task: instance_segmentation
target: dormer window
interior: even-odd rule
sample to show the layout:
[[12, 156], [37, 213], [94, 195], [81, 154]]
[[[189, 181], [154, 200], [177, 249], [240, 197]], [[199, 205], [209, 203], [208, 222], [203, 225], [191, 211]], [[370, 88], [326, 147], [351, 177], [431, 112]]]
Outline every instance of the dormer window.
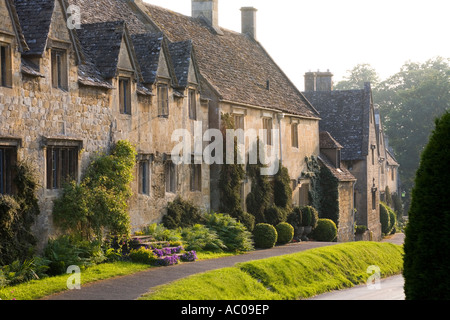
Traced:
[[52, 87], [68, 91], [68, 77], [67, 54], [66, 50], [52, 49], [51, 54], [51, 63], [52, 83]]
[[11, 50], [10, 45], [6, 44], [0, 43], [0, 86], [5, 87], [12, 87], [12, 78], [11, 57]]
[[189, 89], [188, 99], [190, 100], [188, 101], [189, 107], [189, 118], [193, 120], [197, 120], [197, 110], [196, 95], [196, 91], [193, 89]]
[[158, 116], [163, 117], [168, 117], [169, 115], [169, 101], [168, 97], [169, 93], [168, 86], [167, 84], [158, 84], [157, 90], [158, 108]]
[[131, 115], [131, 79], [129, 78], [120, 77], [119, 80], [119, 97], [120, 113], [123, 114]]

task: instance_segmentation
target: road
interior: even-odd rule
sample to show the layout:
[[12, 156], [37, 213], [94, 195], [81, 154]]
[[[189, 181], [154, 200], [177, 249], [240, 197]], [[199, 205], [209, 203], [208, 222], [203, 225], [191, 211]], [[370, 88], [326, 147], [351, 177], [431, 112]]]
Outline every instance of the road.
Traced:
[[[404, 280], [402, 275], [388, 277], [390, 278], [381, 279], [379, 289], [369, 288], [366, 284], [357, 286], [344, 290], [334, 291], [317, 296], [308, 300], [405, 300], [404, 288]], [[385, 239], [381, 242], [388, 242], [400, 245], [402, 245], [404, 241], [404, 234], [396, 234]]]
[[399, 275], [380, 280], [380, 289], [371, 289], [366, 285], [361, 285], [353, 287], [348, 289], [330, 292], [325, 294], [319, 295], [308, 300], [404, 300], [405, 298], [403, 287], [404, 283], [403, 275]]

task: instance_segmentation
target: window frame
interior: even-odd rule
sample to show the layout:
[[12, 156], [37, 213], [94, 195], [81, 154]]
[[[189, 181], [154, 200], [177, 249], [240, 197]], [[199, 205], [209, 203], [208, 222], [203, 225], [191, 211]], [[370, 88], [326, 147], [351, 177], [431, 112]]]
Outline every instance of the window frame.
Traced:
[[0, 42], [0, 87], [12, 88], [12, 55], [11, 44], [3, 42]]
[[14, 180], [15, 172], [14, 168], [17, 162], [17, 149], [16, 147], [0, 145], [0, 194], [7, 195], [11, 195], [15, 193], [15, 189]]
[[151, 184], [151, 170], [150, 161], [148, 160], [140, 160], [138, 163], [138, 168], [139, 172], [138, 177], [138, 193], [142, 195], [146, 195], [149, 196], [150, 194]]
[[119, 110], [120, 114], [128, 115], [132, 115], [131, 94], [131, 78], [129, 77], [119, 76], [118, 82], [119, 90]]
[[264, 142], [266, 145], [271, 146], [273, 145], [272, 137], [273, 123], [273, 118], [269, 117], [265, 117], [261, 120], [263, 120], [263, 130], [265, 130], [266, 136], [266, 138]]
[[167, 193], [171, 193], [175, 194], [177, 189], [177, 170], [176, 166], [171, 160], [167, 160], [165, 163], [164, 168], [165, 188], [165, 192]]
[[202, 166], [203, 165], [194, 163], [189, 165], [190, 167], [190, 190], [193, 192], [201, 192], [202, 190]]
[[291, 146], [294, 148], [298, 149], [299, 147], [298, 129], [298, 123], [292, 123], [291, 126]]
[[67, 50], [59, 48], [51, 48], [51, 56], [50, 60], [51, 64], [51, 80], [52, 88], [59, 89], [64, 91], [68, 91], [68, 73], [67, 54]]
[[46, 174], [47, 190], [57, 190], [62, 188], [65, 182], [73, 180], [78, 181], [78, 168], [79, 148], [74, 146], [47, 146], [46, 151]]
[[188, 90], [188, 105], [189, 119], [193, 120], [197, 120], [197, 93], [196, 89], [191, 88], [189, 89]]
[[158, 117], [162, 117], [167, 118], [169, 117], [169, 86], [166, 82], [162, 82], [157, 84], [157, 99]]

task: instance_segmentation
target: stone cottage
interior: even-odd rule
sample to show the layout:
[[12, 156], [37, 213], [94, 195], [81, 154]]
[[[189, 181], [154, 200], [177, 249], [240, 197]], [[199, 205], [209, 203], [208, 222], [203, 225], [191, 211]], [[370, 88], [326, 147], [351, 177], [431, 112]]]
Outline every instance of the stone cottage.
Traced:
[[366, 226], [368, 230], [364, 238], [377, 241], [381, 240], [381, 228], [379, 210], [380, 195], [379, 190], [379, 165], [380, 153], [375, 118], [375, 112], [370, 83], [366, 83], [364, 89], [358, 90], [332, 90], [332, 72], [307, 72], [305, 76], [305, 96], [321, 114], [320, 130], [329, 132], [336, 141], [343, 147], [341, 151], [341, 160], [343, 164], [357, 180], [354, 189], [354, 203], [356, 211], [356, 224]]
[[[208, 108], [205, 100], [201, 99], [199, 74], [192, 45], [189, 41], [171, 42], [161, 34], [153, 33], [151, 24], [141, 15], [138, 19], [125, 1], [117, 1], [116, 12], [102, 20], [82, 22], [78, 29], [68, 27], [70, 12], [67, 1], [55, 0], [0, 0], [0, 13], [2, 20], [0, 31], [2, 82], [0, 89], [0, 145], [2, 193], [12, 193], [14, 188], [11, 168], [16, 161], [28, 159], [38, 170], [40, 188], [38, 196], [41, 209], [35, 231], [39, 239], [44, 240], [53, 233], [51, 214], [53, 201], [60, 193], [62, 185], [68, 177], [79, 180], [90, 159], [99, 152], [106, 152], [115, 142], [125, 139], [134, 144], [138, 152], [135, 170], [136, 179], [132, 186], [134, 196], [130, 203], [131, 227], [138, 229], [160, 220], [167, 203], [180, 194], [205, 209], [209, 209], [209, 165], [173, 165], [170, 154], [174, 144], [170, 138], [172, 131], [181, 126], [193, 129], [196, 121], [202, 121], [201, 133], [206, 131], [208, 123]], [[118, 12], [126, 16], [127, 20], [119, 20]]]

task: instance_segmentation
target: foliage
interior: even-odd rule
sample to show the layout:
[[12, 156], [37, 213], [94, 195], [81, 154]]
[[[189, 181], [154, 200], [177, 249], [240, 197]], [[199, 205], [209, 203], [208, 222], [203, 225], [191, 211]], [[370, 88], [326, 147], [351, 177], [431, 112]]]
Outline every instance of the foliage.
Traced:
[[363, 225], [356, 225], [355, 230], [355, 234], [364, 234], [367, 230], [368, 229], [367, 226]]
[[380, 107], [380, 113], [383, 117], [382, 121], [391, 146], [395, 151], [396, 158], [401, 165], [399, 169], [403, 189], [407, 191], [406, 207], [408, 207], [410, 191], [414, 185], [415, 174], [418, 167], [420, 156], [428, 140], [433, 129], [434, 119], [441, 116], [445, 111], [450, 109], [450, 58], [437, 57], [421, 63], [409, 61], [402, 66], [400, 71], [381, 83], [374, 92], [374, 100]]
[[286, 221], [288, 209], [282, 208], [279, 207], [274, 204], [266, 208], [264, 212], [265, 222], [274, 226]]
[[339, 181], [326, 166], [322, 166], [320, 170], [319, 179], [321, 199], [320, 200], [320, 206], [318, 209], [321, 218], [326, 218], [334, 221], [338, 226], [339, 218]]
[[[224, 153], [223, 151], [224, 158], [223, 165], [221, 166], [219, 182], [220, 200], [220, 211], [230, 214], [233, 217], [252, 228], [250, 221], [243, 209], [241, 205], [241, 184], [245, 176], [244, 166], [239, 164], [237, 160], [238, 150], [237, 138], [235, 138], [234, 145], [234, 160], [233, 164], [227, 164], [226, 159], [226, 147], [227, 143], [224, 143]], [[228, 114], [222, 114], [222, 134], [226, 139], [226, 129], [235, 129], [234, 119]]]
[[189, 251], [180, 256], [180, 260], [184, 262], [193, 262], [197, 260], [197, 255], [195, 251]]
[[44, 258], [49, 261], [49, 266], [48, 275], [57, 275], [65, 273], [67, 268], [71, 265], [76, 265], [83, 269], [83, 268], [100, 263], [106, 260], [106, 259], [99, 242], [82, 241], [76, 238], [68, 236], [61, 236], [61, 237], [49, 240], [44, 252]]
[[164, 226], [170, 229], [185, 228], [190, 227], [196, 224], [204, 222], [204, 218], [199, 208], [189, 201], [185, 200], [178, 196], [174, 201], [169, 203], [167, 209], [167, 214], [163, 218], [163, 222]]
[[415, 184], [412, 194], [412, 200], [409, 212], [409, 221], [406, 228], [404, 248], [405, 252], [404, 263], [405, 293], [407, 300], [424, 299], [441, 299], [446, 300], [450, 299], [450, 280], [448, 276], [450, 269], [450, 251], [446, 248], [450, 248], [450, 198], [448, 184], [450, 180], [450, 112], [446, 112], [443, 116], [435, 121], [435, 128], [425, 149], [421, 156], [420, 166], [416, 173]]
[[318, 212], [314, 207], [310, 206], [304, 206], [300, 208], [300, 209], [302, 213], [302, 222], [303, 226], [312, 226], [314, 230], [317, 225], [319, 219]]
[[227, 251], [250, 251], [254, 249], [253, 244], [252, 238], [252, 234], [246, 229], [244, 225], [229, 215], [225, 214], [208, 214], [205, 216], [206, 220], [206, 226], [210, 229], [214, 230], [227, 248]]
[[292, 192], [291, 181], [289, 173], [287, 168], [280, 164], [280, 168], [274, 178], [273, 196], [274, 200], [274, 204], [278, 207], [290, 210], [292, 205]]
[[319, 219], [317, 225], [317, 227], [313, 230], [312, 237], [314, 239], [317, 241], [321, 241], [330, 242], [335, 241], [337, 236], [337, 229], [336, 225], [332, 220], [328, 219]]
[[380, 220], [382, 228], [382, 232], [386, 235], [390, 234], [394, 228], [396, 221], [396, 216], [392, 209], [385, 203], [381, 202], [380, 203]]
[[288, 223], [284, 222], [282, 222], [275, 227], [278, 235], [277, 244], [285, 244], [291, 242], [293, 238], [294, 234], [294, 230], [293, 226]]
[[326, 292], [365, 283], [370, 275], [366, 272], [368, 265], [375, 264], [380, 267], [382, 276], [385, 277], [401, 273], [402, 269], [402, 257], [403, 251], [401, 246], [388, 243], [362, 242], [354, 242], [313, 249], [293, 254], [242, 263], [230, 268], [215, 270], [185, 278], [160, 287], [140, 299], [149, 300], [292, 300], [296, 300], [309, 297]]
[[158, 224], [154, 223], [144, 228], [143, 232], [145, 235], [149, 235], [153, 237], [156, 241], [160, 241], [177, 242], [182, 240], [182, 238], [181, 234], [178, 229], [170, 229], [166, 228], [163, 224]]
[[288, 214], [287, 218], [287, 222], [294, 227], [294, 236], [298, 236], [299, 234], [299, 228], [303, 226], [302, 223], [302, 214], [301, 207], [299, 206], [295, 206], [290, 214]]
[[147, 249], [143, 247], [141, 247], [137, 249], [132, 249], [128, 255], [131, 261], [137, 263], [149, 264], [150, 265], [154, 264], [157, 258], [156, 254], [150, 249]]
[[309, 178], [311, 187], [308, 195], [310, 205], [315, 208], [320, 208], [321, 204], [322, 197], [322, 193], [320, 180], [320, 176], [321, 168], [318, 161], [317, 156], [305, 157], [305, 162], [307, 167], [307, 171], [302, 174], [307, 178]]
[[348, 75], [343, 78], [346, 79], [337, 83], [334, 88], [336, 90], [348, 90], [363, 89], [366, 82], [370, 82], [372, 87], [375, 89], [380, 82], [380, 79], [376, 71], [370, 64], [365, 63], [363, 64], [359, 64], [355, 66], [352, 70], [347, 71]]
[[74, 181], [65, 185], [61, 197], [54, 201], [53, 220], [56, 226], [65, 232], [86, 240], [90, 240], [94, 238], [102, 239], [105, 228], [110, 234], [127, 234], [131, 231], [128, 212], [128, 200], [132, 194], [130, 184], [133, 180], [133, 174], [136, 152], [129, 142], [119, 140], [112, 150], [110, 155], [103, 154], [94, 159], [89, 166], [83, 179], [79, 185]]
[[36, 244], [36, 240], [30, 229], [34, 223], [35, 219], [39, 214], [39, 208], [36, 194], [38, 186], [36, 171], [32, 164], [27, 161], [23, 161], [18, 163], [14, 168], [15, 172], [14, 183], [17, 189], [16, 195], [12, 196], [4, 195], [0, 195], [0, 266], [9, 264], [16, 260], [26, 260], [32, 257], [34, 247]]
[[198, 251], [218, 251], [220, 252], [225, 250], [228, 248], [226, 246], [215, 231], [210, 229], [203, 225], [197, 224], [193, 226], [182, 230], [182, 234], [183, 240], [186, 244], [185, 249], [189, 251], [193, 250]]
[[272, 248], [276, 244], [278, 237], [277, 231], [276, 230], [274, 226], [269, 224], [264, 223], [260, 223], [255, 226], [253, 233], [255, 245], [258, 248], [266, 249], [267, 248]]
[[48, 263], [44, 258], [34, 257], [36, 258], [27, 259], [23, 261], [17, 260], [6, 266], [0, 267], [0, 288], [7, 286], [11, 286], [32, 280], [37, 280], [43, 278], [47, 276], [46, 272], [48, 268], [47, 263]]

